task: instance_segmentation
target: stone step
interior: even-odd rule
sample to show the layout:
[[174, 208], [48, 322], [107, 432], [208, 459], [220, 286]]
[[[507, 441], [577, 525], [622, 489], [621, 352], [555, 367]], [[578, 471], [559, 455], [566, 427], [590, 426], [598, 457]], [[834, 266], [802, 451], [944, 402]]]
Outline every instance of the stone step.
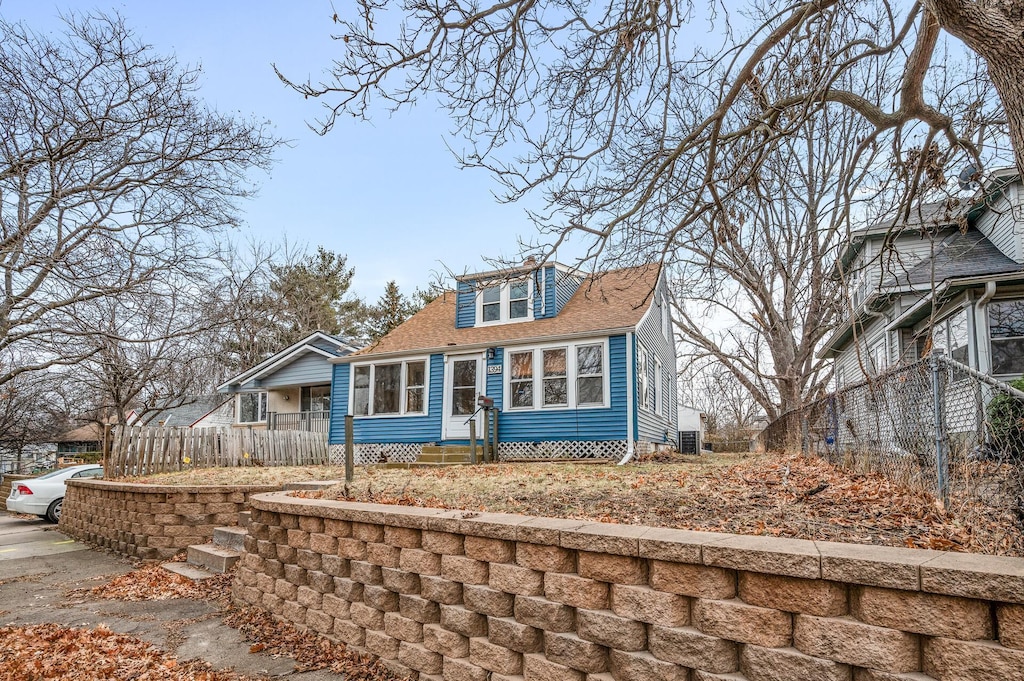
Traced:
[[187, 562], [194, 566], [199, 566], [216, 573], [226, 573], [239, 560], [241, 552], [223, 548], [211, 543], [202, 545], [192, 545], [187, 548]]
[[199, 581], [215, 577], [216, 573], [200, 567], [186, 563], [176, 562], [168, 562], [161, 565], [162, 568], [168, 571], [182, 576], [194, 581]]
[[213, 544], [223, 548], [229, 549], [240, 552], [244, 551], [244, 540], [248, 533], [247, 528], [233, 526], [214, 528], [213, 540]]
[[238, 513], [238, 526], [244, 528], [248, 528], [251, 521], [251, 511], [242, 511]]

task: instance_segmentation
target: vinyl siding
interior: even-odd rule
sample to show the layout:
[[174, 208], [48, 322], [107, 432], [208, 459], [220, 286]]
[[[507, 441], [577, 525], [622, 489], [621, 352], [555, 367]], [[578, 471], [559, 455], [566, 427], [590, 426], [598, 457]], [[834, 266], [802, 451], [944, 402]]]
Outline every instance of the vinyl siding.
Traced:
[[466, 328], [473, 327], [475, 323], [475, 314], [476, 308], [475, 293], [473, 287], [469, 282], [463, 281], [459, 281], [457, 287], [457, 294], [456, 328]]
[[[1015, 229], [1015, 223], [1011, 203], [1005, 194], [997, 199], [989, 210], [984, 213], [978, 220], [976, 227], [1004, 254], [1019, 263], [1024, 263], [1024, 254], [1021, 250], [1022, 234]], [[1019, 188], [1015, 186], [1007, 187], [1007, 192], [1015, 198]]]
[[[432, 354], [429, 361], [428, 414], [419, 416], [393, 417], [362, 417], [354, 419], [353, 427], [355, 443], [427, 443], [440, 441], [443, 406], [444, 358], [442, 354]], [[335, 378], [331, 404], [330, 444], [342, 444], [344, 440], [344, 417], [348, 412], [349, 380], [351, 368], [349, 364], [335, 365]]]
[[[857, 346], [852, 341], [835, 356], [836, 376], [843, 372], [845, 381], [844, 387], [860, 383], [867, 378], [864, 369], [870, 370], [871, 365], [867, 350], [876, 344], [879, 340], [885, 337], [884, 329], [888, 322], [884, 317], [873, 320], [858, 336]], [[858, 345], [860, 350], [858, 355]], [[861, 365], [862, 361], [864, 370]]]
[[270, 375], [260, 380], [259, 387], [264, 388], [273, 388], [286, 386], [327, 384], [331, 382], [332, 375], [331, 366], [326, 358], [314, 352], [308, 352], [297, 359], [282, 367]]
[[576, 292], [582, 281], [580, 277], [570, 274], [553, 267], [549, 269], [554, 270], [554, 290], [555, 310], [551, 316], [555, 316], [568, 302]]
[[[485, 394], [494, 399], [494, 406], [499, 410], [503, 408], [503, 373], [493, 374], [485, 374]], [[494, 358], [486, 361], [487, 367], [494, 366], [503, 367], [503, 356], [504, 352], [503, 348], [495, 348]]]
[[[626, 419], [626, 344], [624, 335], [609, 337], [609, 390], [610, 406], [603, 408], [544, 410], [540, 409], [527, 412], [501, 412], [499, 419], [499, 440], [508, 442], [625, 440], [627, 436]], [[494, 387], [501, 394], [501, 376], [488, 376], [488, 395]]]
[[535, 276], [536, 291], [544, 294], [534, 296], [534, 319], [550, 318], [556, 316], [557, 312], [555, 279], [556, 267], [548, 266], [537, 272]]
[[677, 411], [676, 358], [674, 345], [666, 339], [663, 330], [663, 307], [660, 303], [662, 299], [660, 287], [658, 291], [652, 295], [650, 312], [638, 327], [636, 336], [638, 340], [652, 356], [648, 369], [648, 379], [652, 384], [656, 375], [655, 363], [652, 358], [656, 355], [662, 366], [661, 384], [657, 388], [661, 395], [662, 413], [654, 413], [641, 404], [641, 396], [637, 395], [637, 440], [670, 443], [674, 438], [677, 428], [678, 415]]

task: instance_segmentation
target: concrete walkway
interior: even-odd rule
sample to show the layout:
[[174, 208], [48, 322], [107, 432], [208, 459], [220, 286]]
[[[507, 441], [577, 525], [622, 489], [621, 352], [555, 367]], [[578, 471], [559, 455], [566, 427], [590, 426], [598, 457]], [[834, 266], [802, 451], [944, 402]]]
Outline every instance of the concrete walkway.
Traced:
[[185, 599], [139, 602], [100, 600], [74, 593], [75, 589], [90, 589], [134, 569], [130, 562], [115, 555], [91, 549], [57, 532], [55, 526], [45, 521], [14, 516], [0, 511], [0, 626], [55, 623], [70, 627], [91, 628], [103, 623], [112, 630], [143, 639], [174, 655], [181, 661], [196, 658], [203, 659], [217, 669], [231, 668], [245, 675], [284, 678], [296, 681], [337, 681], [343, 677], [326, 671], [295, 673], [291, 659], [278, 659], [249, 652], [250, 644], [242, 640], [238, 631], [223, 624], [215, 604]]

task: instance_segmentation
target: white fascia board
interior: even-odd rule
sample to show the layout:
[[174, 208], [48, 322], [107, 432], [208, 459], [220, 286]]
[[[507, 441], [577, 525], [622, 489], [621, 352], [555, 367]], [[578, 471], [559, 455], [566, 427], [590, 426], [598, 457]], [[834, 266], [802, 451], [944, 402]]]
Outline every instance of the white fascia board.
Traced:
[[431, 348], [413, 348], [383, 353], [374, 353], [362, 355], [351, 355], [343, 357], [335, 357], [328, 360], [332, 364], [342, 364], [405, 357], [411, 355], [428, 355], [441, 353], [462, 352], [469, 352], [494, 347], [505, 347], [576, 340], [582, 338], [593, 338], [617, 335], [635, 332], [636, 326], [628, 326], [609, 329], [600, 329], [548, 336], [502, 339], [468, 344], [450, 345]]
[[352, 347], [341, 343], [336, 339], [321, 332], [316, 332], [265, 360], [259, 364], [225, 382], [216, 388], [218, 392], [229, 392], [231, 384], [242, 384], [252, 379], [265, 375], [268, 370], [278, 368], [282, 362], [290, 361], [298, 351], [306, 349], [313, 351], [327, 358], [335, 358], [332, 354], [314, 346], [310, 345], [311, 341], [318, 339], [322, 339], [334, 345]]

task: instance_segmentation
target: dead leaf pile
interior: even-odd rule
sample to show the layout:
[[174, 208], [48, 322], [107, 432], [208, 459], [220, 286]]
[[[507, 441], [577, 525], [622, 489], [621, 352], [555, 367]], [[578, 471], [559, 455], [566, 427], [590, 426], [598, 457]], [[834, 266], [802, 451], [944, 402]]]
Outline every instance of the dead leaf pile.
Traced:
[[379, 662], [366, 655], [361, 655], [346, 649], [343, 644], [335, 643], [310, 631], [301, 632], [289, 622], [276, 620], [267, 612], [256, 608], [247, 607], [236, 609], [229, 613], [224, 621], [229, 626], [239, 629], [247, 641], [253, 642], [249, 652], [294, 659], [296, 671], [303, 672], [329, 668], [334, 673], [343, 674], [346, 681], [399, 681], [400, 677], [396, 676]]
[[42, 624], [24, 627], [0, 627], [0, 681], [36, 681], [50, 679], [73, 681], [249, 681], [250, 677], [242, 676], [230, 671], [215, 671], [201, 661], [178, 662], [163, 651], [138, 638], [113, 632], [102, 624], [92, 629], [68, 628], [55, 624]]
[[945, 510], [933, 495], [896, 483], [878, 473], [856, 474], [816, 458], [762, 456], [746, 458], [693, 459], [685, 463], [643, 463], [621, 467], [568, 464], [514, 464], [403, 470], [370, 470], [353, 484], [301, 495], [369, 502], [560, 517], [706, 531], [1006, 555], [1024, 556], [1024, 528], [1010, 510], [969, 498], [955, 498]]
[[228, 592], [234, 576], [232, 572], [199, 581], [194, 581], [164, 569], [158, 564], [146, 564], [131, 572], [117, 577], [105, 584], [90, 589], [89, 593], [94, 596], [106, 599], [128, 601], [141, 601], [179, 599], [214, 600], [224, 597]]

